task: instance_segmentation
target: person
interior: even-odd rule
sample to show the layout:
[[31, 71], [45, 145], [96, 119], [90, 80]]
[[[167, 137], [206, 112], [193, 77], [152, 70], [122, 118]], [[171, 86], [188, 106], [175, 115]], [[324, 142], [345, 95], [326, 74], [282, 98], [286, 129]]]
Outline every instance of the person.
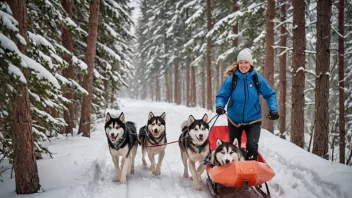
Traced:
[[[260, 93], [268, 104], [269, 110], [269, 115], [266, 117], [274, 121], [279, 118], [277, 107], [276, 93], [270, 86], [266, 79], [262, 75], [258, 74], [253, 66], [252, 54], [250, 49], [246, 48], [239, 52], [236, 63], [226, 69], [225, 73], [228, 77], [226, 78], [216, 96], [216, 113], [219, 115], [225, 114], [225, 105], [227, 104], [228, 127], [229, 131], [229, 139], [232, 143], [236, 137], [241, 146], [241, 136], [243, 129], [247, 136], [247, 143], [246, 145], [247, 149], [246, 160], [257, 160], [258, 150], [258, 145], [260, 134], [262, 113], [259, 95]], [[236, 86], [233, 88], [233, 79], [237, 79]]]

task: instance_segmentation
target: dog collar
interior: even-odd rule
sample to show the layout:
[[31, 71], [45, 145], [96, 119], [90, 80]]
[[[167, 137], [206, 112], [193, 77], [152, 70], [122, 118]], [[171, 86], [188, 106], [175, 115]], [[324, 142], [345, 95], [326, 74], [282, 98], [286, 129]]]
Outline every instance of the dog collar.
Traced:
[[126, 139], [127, 138], [123, 138], [119, 139], [119, 140], [115, 146], [114, 144], [114, 149], [117, 150], [119, 150], [121, 145], [123, 144]]
[[193, 145], [198, 149], [199, 153], [201, 153], [203, 149], [207, 144], [208, 143], [208, 139], [201, 145], [199, 146]]
[[197, 146], [197, 148], [199, 152], [200, 154], [203, 148], [203, 145], [199, 146]]

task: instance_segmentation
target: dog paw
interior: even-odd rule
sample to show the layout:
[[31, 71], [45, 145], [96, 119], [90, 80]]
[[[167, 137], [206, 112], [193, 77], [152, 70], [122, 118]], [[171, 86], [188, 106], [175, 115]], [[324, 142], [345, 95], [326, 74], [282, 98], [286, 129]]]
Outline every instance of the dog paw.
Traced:
[[130, 174], [135, 174], [134, 168], [131, 168]]
[[188, 173], [184, 173], [183, 176], [184, 178], [188, 178], [189, 177]]
[[193, 188], [198, 191], [202, 190], [201, 186], [199, 185], [194, 185]]
[[153, 175], [158, 176], [162, 173], [161, 172], [160, 169], [156, 169], [156, 170], [152, 172]]
[[121, 184], [127, 184], [127, 178], [125, 177], [126, 178], [121, 178], [120, 181]]
[[119, 182], [120, 180], [120, 178], [119, 177], [115, 177], [113, 180], [113, 182]]

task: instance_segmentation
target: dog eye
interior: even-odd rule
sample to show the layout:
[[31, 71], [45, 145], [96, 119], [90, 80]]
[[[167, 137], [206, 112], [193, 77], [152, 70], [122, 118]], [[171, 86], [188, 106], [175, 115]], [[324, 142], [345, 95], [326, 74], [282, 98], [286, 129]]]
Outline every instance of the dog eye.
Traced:
[[156, 123], [152, 123], [152, 126], [156, 125], [154, 124]]
[[235, 152], [231, 151], [230, 154], [233, 154]]
[[108, 126], [108, 129], [112, 129], [112, 127], [110, 126]]
[[225, 154], [225, 152], [223, 151], [221, 151], [221, 154]]
[[207, 128], [203, 127], [202, 126], [202, 130], [205, 130]]
[[118, 129], [121, 127], [119, 126], [114, 127], [117, 129]]
[[161, 126], [161, 123], [159, 123], [158, 126]]
[[198, 131], [198, 128], [193, 129], [196, 131]]

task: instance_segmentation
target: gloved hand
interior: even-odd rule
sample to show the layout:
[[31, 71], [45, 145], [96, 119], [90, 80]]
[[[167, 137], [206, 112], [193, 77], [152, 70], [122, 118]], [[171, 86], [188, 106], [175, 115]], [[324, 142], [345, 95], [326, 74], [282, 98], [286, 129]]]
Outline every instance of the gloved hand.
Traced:
[[217, 107], [216, 109], [216, 113], [219, 115], [221, 115], [225, 113], [226, 112], [223, 107]]
[[267, 116], [267, 118], [271, 120], [275, 120], [279, 119], [279, 115], [278, 112], [274, 111], [271, 110]]

